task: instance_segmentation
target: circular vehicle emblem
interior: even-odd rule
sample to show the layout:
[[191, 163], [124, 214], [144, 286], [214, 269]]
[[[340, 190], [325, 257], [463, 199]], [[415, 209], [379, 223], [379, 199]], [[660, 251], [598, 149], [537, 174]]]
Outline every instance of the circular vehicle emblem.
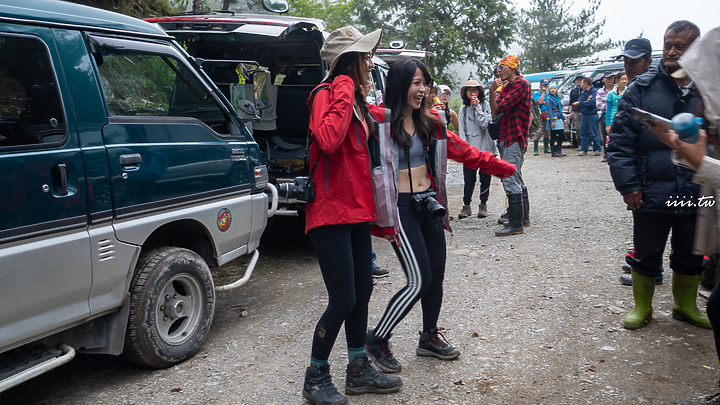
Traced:
[[232, 219], [231, 214], [229, 210], [224, 208], [220, 210], [217, 216], [217, 224], [218, 228], [222, 233], [228, 230], [231, 224]]

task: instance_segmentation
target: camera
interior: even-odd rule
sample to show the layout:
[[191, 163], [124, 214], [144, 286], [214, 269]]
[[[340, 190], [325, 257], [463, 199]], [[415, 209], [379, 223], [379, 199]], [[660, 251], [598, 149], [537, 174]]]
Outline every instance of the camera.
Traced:
[[315, 195], [315, 187], [314, 182], [310, 177], [302, 176], [295, 177], [294, 183], [282, 183], [278, 184], [278, 195], [286, 199], [295, 199], [308, 202], [313, 202]]
[[446, 210], [434, 197], [437, 193], [433, 190], [429, 190], [421, 193], [412, 194], [412, 206], [415, 211], [419, 212], [426, 211], [435, 219], [442, 219], [446, 214]]

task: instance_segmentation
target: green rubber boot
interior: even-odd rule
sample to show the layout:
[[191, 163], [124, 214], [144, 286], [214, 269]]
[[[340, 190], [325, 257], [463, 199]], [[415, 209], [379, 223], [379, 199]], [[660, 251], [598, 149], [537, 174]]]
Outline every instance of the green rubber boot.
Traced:
[[534, 147], [533, 151], [533, 155], [535, 156], [539, 155], [538, 146], [538, 140], [533, 140]]
[[652, 300], [655, 288], [655, 277], [646, 277], [632, 270], [633, 288], [633, 293], [635, 304], [634, 309], [625, 316], [623, 320], [623, 326], [628, 329], [638, 329], [642, 327], [651, 320], [653, 311], [652, 306]]
[[543, 138], [544, 152], [544, 153], [548, 154], [551, 153], [549, 142], [549, 138]]
[[685, 321], [689, 323], [703, 328], [712, 329], [712, 326], [707, 316], [701, 312], [697, 307], [697, 292], [700, 275], [683, 275], [673, 271], [672, 286], [672, 290], [674, 299], [674, 303], [672, 315], [674, 319]]

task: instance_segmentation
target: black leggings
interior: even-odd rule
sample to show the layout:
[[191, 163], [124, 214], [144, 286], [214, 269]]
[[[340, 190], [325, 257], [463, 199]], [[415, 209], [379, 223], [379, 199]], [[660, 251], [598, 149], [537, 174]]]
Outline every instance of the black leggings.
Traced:
[[354, 224], [328, 225], [315, 228], [308, 232], [318, 259], [319, 264], [328, 295], [328, 305], [317, 324], [313, 338], [311, 357], [320, 360], [327, 360], [334, 345], [341, 326], [345, 322], [345, 331], [348, 348], [364, 347], [367, 328], [368, 306], [373, 287], [371, 271], [371, 258], [372, 252], [369, 226], [366, 222]]
[[436, 328], [442, 304], [443, 291], [442, 286], [445, 272], [446, 252], [446, 244], [442, 221], [438, 219], [434, 219], [425, 211], [415, 212], [410, 204], [410, 193], [400, 193], [398, 205], [401, 227], [397, 242], [393, 242], [393, 247], [398, 257], [407, 279], [407, 284], [397, 293], [392, 297], [384, 313], [375, 330], [375, 335], [382, 339], [388, 338], [394, 328], [407, 314], [418, 300], [421, 300], [423, 316], [423, 332]]
[[491, 177], [489, 174], [485, 173], [478, 169], [470, 169], [464, 166], [463, 165], [464, 184], [463, 205], [470, 205], [472, 200], [472, 196], [477, 178], [476, 173], [479, 173], [480, 181], [480, 202], [483, 204], [487, 202], [489, 196], [489, 192], [491, 181]]

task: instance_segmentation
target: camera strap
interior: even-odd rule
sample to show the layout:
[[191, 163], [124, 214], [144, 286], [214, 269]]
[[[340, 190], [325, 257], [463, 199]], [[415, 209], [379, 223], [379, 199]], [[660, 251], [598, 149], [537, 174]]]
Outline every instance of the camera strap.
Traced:
[[[408, 172], [410, 191], [411, 194], [414, 194], [412, 178], [412, 171], [410, 165], [410, 148], [407, 146], [404, 147], [405, 152], [405, 156], [407, 160]], [[428, 159], [427, 146], [423, 145], [423, 149], [425, 160], [426, 167], [428, 167]], [[411, 142], [415, 142], [412, 139], [415, 138], [415, 132], [411, 136]]]

